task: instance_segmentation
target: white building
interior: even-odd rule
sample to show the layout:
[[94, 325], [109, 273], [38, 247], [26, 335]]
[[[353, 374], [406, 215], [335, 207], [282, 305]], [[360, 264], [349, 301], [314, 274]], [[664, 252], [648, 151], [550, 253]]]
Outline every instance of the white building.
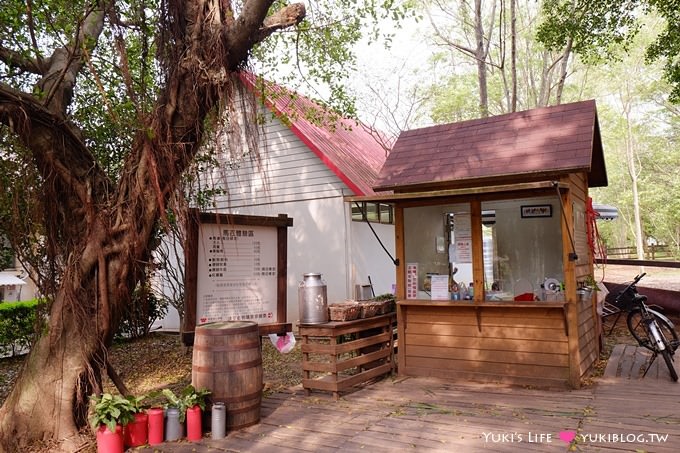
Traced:
[[[298, 285], [305, 273], [318, 272], [326, 282], [329, 303], [355, 298], [355, 286], [372, 284], [375, 295], [394, 291], [394, 234], [391, 205], [363, 204], [371, 224], [364, 222], [359, 207], [350, 205], [343, 197], [351, 195], [371, 195], [373, 183], [385, 160], [387, 152], [364, 126], [352, 120], [328, 117], [328, 113], [307, 98], [287, 93], [280, 87], [268, 84], [264, 94], [252, 77], [243, 76], [241, 93], [242, 104], [256, 106], [258, 117], [257, 146], [247, 146], [245, 129], [252, 121], [240, 121], [243, 130], [235, 132], [233, 124], [225, 137], [225, 143], [231, 140], [231, 155], [218, 155], [220, 165], [211, 172], [203, 175], [203, 183], [222, 186], [226, 193], [217, 197], [214, 212], [275, 217], [284, 213], [293, 219], [293, 228], [288, 228], [287, 321], [295, 324], [299, 318], [298, 303]], [[178, 328], [176, 315], [163, 321], [163, 329]], [[243, 140], [233, 140], [233, 134], [239, 135]], [[237, 141], [241, 145], [234, 151]]]
[[15, 258], [13, 258], [11, 267], [4, 269], [0, 269], [0, 302], [14, 302], [31, 300], [35, 298], [37, 293], [36, 287], [32, 280], [28, 279], [28, 273]]

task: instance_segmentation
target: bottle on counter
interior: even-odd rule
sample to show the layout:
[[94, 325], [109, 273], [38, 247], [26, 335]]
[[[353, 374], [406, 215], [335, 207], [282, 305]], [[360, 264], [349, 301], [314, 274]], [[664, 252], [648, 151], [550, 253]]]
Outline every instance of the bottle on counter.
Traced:
[[459, 285], [454, 281], [451, 286], [452, 301], [453, 300], [460, 300]]
[[460, 288], [459, 295], [459, 299], [462, 300], [467, 300], [469, 297], [469, 295], [467, 287], [464, 283], [461, 283]]

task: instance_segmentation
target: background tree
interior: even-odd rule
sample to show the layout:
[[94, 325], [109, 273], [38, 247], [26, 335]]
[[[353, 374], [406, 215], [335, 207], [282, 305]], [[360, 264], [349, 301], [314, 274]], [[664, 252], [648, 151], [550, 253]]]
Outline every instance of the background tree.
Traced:
[[[673, 246], [677, 255], [678, 217], [674, 214], [677, 203], [670, 194], [677, 191], [677, 178], [669, 176], [669, 166], [678, 165], [680, 157], [675, 144], [677, 134], [674, 126], [677, 120], [677, 108], [671, 104], [673, 88], [668, 79], [668, 62], [650, 59], [650, 51], [668, 26], [668, 19], [652, 13], [644, 14], [627, 3], [586, 2], [579, 6], [578, 14], [547, 12], [546, 20], [539, 29], [538, 38], [561, 44], [566, 32], [570, 29], [579, 45], [574, 48], [589, 67], [584, 95], [598, 98], [598, 108], [605, 147], [609, 177], [609, 187], [592, 191], [599, 201], [608, 202], [619, 208], [621, 220], [601, 227], [611, 247], [624, 247], [634, 243], [638, 258], [644, 258], [645, 241], [650, 236], [663, 243]], [[608, 8], [622, 7], [622, 12], [607, 14]], [[545, 2], [554, 6], [561, 2]]]
[[[58, 439], [63, 450], [78, 450], [78, 430], [86, 424], [87, 395], [101, 388], [101, 370], [106, 367], [108, 346], [135, 287], [144, 274], [156, 232], [167, 223], [163, 215], [172, 204], [182, 177], [203, 143], [208, 140], [217, 120], [233, 108], [234, 72], [244, 67], [255, 46], [289, 27], [298, 27], [283, 39], [297, 41], [299, 67], [316, 57], [318, 64], [308, 67], [308, 76], [332, 85], [331, 95], [341, 99], [341, 59], [352, 55], [345, 50], [361, 37], [361, 25], [395, 11], [395, 2], [382, 2], [380, 11], [373, 3], [344, 0], [312, 2], [308, 11], [303, 5], [271, 0], [226, 1], [220, 0], [51, 0], [47, 2], [4, 0], [0, 18], [0, 170], [13, 170], [0, 179], [3, 226], [21, 257], [42, 256], [39, 287], [50, 300], [49, 317], [43, 333], [31, 351], [15, 387], [0, 410], [0, 450], [22, 450], [34, 440]], [[263, 49], [261, 55], [265, 64], [285, 64], [286, 54], [272, 54]], [[307, 12], [328, 22], [319, 23], [303, 21]]]
[[562, 47], [569, 39], [574, 42], [573, 51], [588, 60], [611, 57], [620, 51], [620, 47], [627, 49], [635, 36], [640, 30], [640, 25], [647, 11], [657, 14], [665, 21], [654, 40], [647, 45], [646, 57], [648, 61], [660, 60], [664, 66], [664, 76], [669, 85], [669, 99], [675, 103], [680, 102], [680, 63], [677, 58], [678, 50], [680, 46], [680, 6], [676, 0], [545, 0], [543, 4], [544, 20], [539, 29], [538, 38], [550, 48]]
[[[438, 49], [431, 61], [431, 70], [439, 74], [428, 90], [428, 104], [435, 122], [455, 121], [561, 103], [565, 94], [565, 84], [570, 72], [582, 67], [572, 62], [572, 45], [568, 40], [551, 50], [536, 40], [536, 31], [540, 18], [540, 5], [530, 1], [508, 0], [497, 0], [493, 2], [476, 2], [474, 6], [463, 3], [441, 0], [425, 2], [432, 25], [431, 39]], [[474, 74], [468, 67], [471, 60], [475, 66]], [[478, 103], [482, 108], [473, 109], [473, 103]], [[485, 45], [474, 47], [481, 41]], [[480, 31], [484, 38], [479, 42]], [[474, 8], [475, 14], [469, 13]]]

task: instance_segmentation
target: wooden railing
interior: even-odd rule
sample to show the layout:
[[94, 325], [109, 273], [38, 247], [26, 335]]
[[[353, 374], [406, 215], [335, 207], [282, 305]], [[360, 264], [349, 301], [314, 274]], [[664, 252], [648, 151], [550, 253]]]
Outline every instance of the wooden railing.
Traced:
[[[645, 260], [674, 260], [673, 252], [668, 245], [652, 245], [645, 248], [644, 252]], [[608, 258], [619, 259], [637, 259], [637, 251], [636, 247], [612, 247], [606, 249], [607, 256]]]

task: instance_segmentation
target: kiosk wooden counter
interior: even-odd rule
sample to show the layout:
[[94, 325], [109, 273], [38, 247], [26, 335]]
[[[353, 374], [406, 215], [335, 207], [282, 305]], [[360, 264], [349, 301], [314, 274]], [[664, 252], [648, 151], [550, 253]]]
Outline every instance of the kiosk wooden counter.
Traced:
[[594, 263], [590, 227], [594, 219], [588, 188], [608, 185], [595, 103], [587, 101], [402, 132], [390, 153], [374, 189], [385, 194], [369, 197], [347, 197], [348, 201], [375, 201], [394, 204], [395, 218], [398, 348], [398, 374], [541, 386], [579, 387], [581, 379], [589, 373], [599, 354], [599, 324], [594, 297], [581, 295], [578, 289], [591, 279]]

